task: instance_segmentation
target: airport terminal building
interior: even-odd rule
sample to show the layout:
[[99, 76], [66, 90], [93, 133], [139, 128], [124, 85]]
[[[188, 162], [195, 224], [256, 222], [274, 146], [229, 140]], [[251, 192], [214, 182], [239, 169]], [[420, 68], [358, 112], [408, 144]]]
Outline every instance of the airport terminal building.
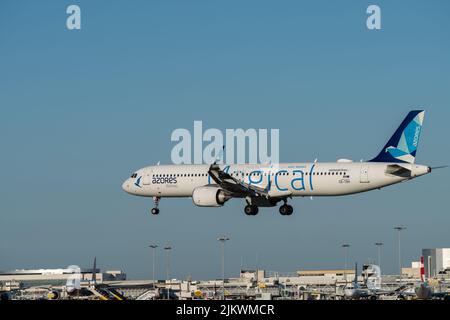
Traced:
[[435, 248], [431, 249], [422, 249], [422, 255], [424, 258], [424, 263], [425, 275], [427, 278], [438, 277], [446, 272], [450, 272], [450, 248]]
[[[0, 271], [0, 283], [7, 284], [12, 287], [18, 286], [55, 285], [61, 285], [65, 283], [69, 277], [73, 277], [74, 273], [72, 269], [57, 268], [55, 269], [21, 269], [10, 271]], [[92, 267], [85, 269], [80, 269], [80, 281], [84, 282], [88, 282], [95, 278], [96, 282], [101, 283], [105, 281], [111, 281], [126, 280], [126, 274], [120, 270], [114, 270], [102, 272], [96, 268], [94, 276]]]

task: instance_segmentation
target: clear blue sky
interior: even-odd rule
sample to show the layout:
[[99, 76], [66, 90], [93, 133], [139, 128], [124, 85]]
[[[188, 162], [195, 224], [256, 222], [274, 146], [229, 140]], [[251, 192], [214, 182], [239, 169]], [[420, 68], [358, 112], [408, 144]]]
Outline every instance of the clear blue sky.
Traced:
[[[177, 128], [192, 129], [194, 120], [202, 120], [205, 128], [280, 128], [280, 161], [333, 161], [343, 157], [357, 160], [374, 157], [410, 109], [425, 108], [427, 112], [416, 161], [430, 166], [450, 163], [448, 123], [450, 118], [450, 1], [78, 1], [1, 1], [0, 6], [0, 227], [0, 270], [41, 267], [90, 266], [95, 255], [101, 268], [122, 268], [133, 278], [151, 277], [151, 255], [147, 243], [172, 244], [172, 270], [175, 277], [220, 278], [220, 253], [216, 237], [226, 233], [231, 239], [227, 244], [227, 274], [236, 276], [243, 255], [245, 266], [254, 266], [257, 252], [260, 266], [269, 270], [294, 271], [300, 268], [332, 268], [343, 266], [342, 242], [350, 242], [350, 261], [365, 262], [376, 257], [375, 241], [384, 241], [383, 268], [388, 274], [397, 271], [395, 225], [402, 224], [409, 228], [403, 234], [403, 263], [418, 259], [422, 247], [450, 247], [449, 168], [411, 182], [360, 195], [337, 198], [294, 199], [295, 213], [292, 217], [280, 217], [277, 208], [261, 210], [256, 218], [243, 215], [243, 201], [233, 199], [224, 208], [195, 208], [190, 199], [162, 200], [160, 216], [150, 216], [151, 199], [133, 197], [121, 191], [121, 183], [135, 168], [170, 160], [170, 133]], [[67, 31], [65, 9], [70, 4], [79, 4], [82, 11], [82, 31]], [[377, 3], [382, 9], [382, 31], [369, 31], [366, 27], [366, 7]], [[158, 252], [158, 277], [163, 278], [163, 252]]]

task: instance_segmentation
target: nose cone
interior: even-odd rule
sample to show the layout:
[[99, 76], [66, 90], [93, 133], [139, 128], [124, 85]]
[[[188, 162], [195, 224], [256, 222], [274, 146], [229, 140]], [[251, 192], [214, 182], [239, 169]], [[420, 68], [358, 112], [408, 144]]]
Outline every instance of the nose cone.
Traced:
[[125, 192], [130, 193], [131, 187], [131, 182], [129, 177], [128, 179], [123, 182], [122, 187], [122, 188]]

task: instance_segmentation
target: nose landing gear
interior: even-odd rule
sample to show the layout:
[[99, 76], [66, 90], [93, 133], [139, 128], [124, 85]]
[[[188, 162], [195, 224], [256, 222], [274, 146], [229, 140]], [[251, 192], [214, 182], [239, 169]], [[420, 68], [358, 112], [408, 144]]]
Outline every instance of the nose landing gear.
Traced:
[[158, 207], [160, 199], [160, 197], [153, 197], [154, 208], [151, 209], [151, 214], [156, 215], [158, 215], [160, 211]]

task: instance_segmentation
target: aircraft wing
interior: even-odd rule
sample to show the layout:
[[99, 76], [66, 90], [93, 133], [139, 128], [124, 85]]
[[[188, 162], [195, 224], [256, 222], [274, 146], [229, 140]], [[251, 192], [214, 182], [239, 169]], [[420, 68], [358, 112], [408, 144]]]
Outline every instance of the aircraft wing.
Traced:
[[208, 173], [217, 185], [218, 185], [223, 189], [233, 194], [237, 195], [254, 197], [261, 196], [269, 197], [269, 193], [268, 190], [257, 186], [246, 183], [234, 177], [220, 169], [219, 165], [213, 164], [209, 167]]

